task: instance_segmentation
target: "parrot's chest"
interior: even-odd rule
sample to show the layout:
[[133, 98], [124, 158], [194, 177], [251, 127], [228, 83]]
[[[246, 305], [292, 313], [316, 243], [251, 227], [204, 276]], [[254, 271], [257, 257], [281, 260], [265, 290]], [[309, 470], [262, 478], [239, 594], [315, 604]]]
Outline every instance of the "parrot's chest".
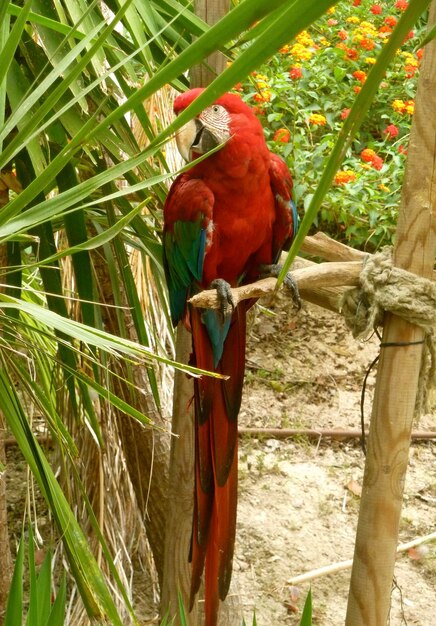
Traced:
[[232, 284], [238, 283], [245, 274], [257, 275], [259, 264], [271, 263], [272, 245], [272, 227], [274, 216], [274, 199], [269, 185], [260, 186], [253, 184], [248, 191], [237, 187], [225, 193], [215, 193], [215, 202], [213, 212], [213, 218], [210, 231], [210, 241], [205, 258], [205, 272], [208, 278], [222, 278]]

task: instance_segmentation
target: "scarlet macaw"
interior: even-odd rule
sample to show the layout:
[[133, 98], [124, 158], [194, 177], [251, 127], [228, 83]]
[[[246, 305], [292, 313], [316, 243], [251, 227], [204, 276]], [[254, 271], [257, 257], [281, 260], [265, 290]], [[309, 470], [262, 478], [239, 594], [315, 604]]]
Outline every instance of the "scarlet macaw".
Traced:
[[[254, 301], [243, 301], [233, 308], [230, 288], [257, 280], [267, 266], [274, 270], [282, 248], [292, 240], [297, 227], [297, 215], [291, 198], [292, 179], [286, 164], [268, 150], [261, 125], [251, 108], [236, 94], [224, 94], [182, 128], [176, 136], [179, 151], [187, 162], [222, 144], [220, 149], [178, 177], [171, 187], [164, 208], [163, 249], [172, 320], [175, 326], [181, 320], [191, 330], [193, 339], [193, 362], [197, 367], [227, 375], [226, 381], [204, 376], [194, 381], [195, 431], [195, 481], [193, 526], [190, 557], [192, 563], [191, 608], [205, 570], [205, 626], [216, 626], [219, 600], [225, 600], [230, 584], [235, 536], [237, 495], [237, 418], [240, 407], [245, 365], [246, 312]], [[222, 303], [221, 311], [196, 309], [186, 303], [193, 294], [212, 286], [216, 288]], [[181, 113], [203, 90], [193, 89], [175, 98], [174, 113]]]

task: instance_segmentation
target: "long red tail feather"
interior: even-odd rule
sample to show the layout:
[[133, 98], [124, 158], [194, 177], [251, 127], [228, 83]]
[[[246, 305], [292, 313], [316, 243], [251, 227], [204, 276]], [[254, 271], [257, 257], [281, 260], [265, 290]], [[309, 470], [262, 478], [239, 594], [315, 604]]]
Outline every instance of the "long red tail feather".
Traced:
[[237, 490], [237, 418], [241, 401], [245, 362], [246, 307], [242, 305], [235, 310], [224, 346], [223, 354], [218, 365], [214, 368], [212, 351], [206, 328], [201, 321], [201, 313], [195, 309], [191, 311], [191, 325], [195, 363], [197, 367], [225, 375], [227, 380], [214, 379], [206, 376], [195, 380], [195, 418], [196, 422], [195, 483], [193, 529], [190, 559], [192, 564], [191, 595], [191, 607], [200, 586], [203, 568], [205, 572], [205, 626], [217, 626], [219, 600], [224, 600], [228, 592], [231, 578], [236, 526]]

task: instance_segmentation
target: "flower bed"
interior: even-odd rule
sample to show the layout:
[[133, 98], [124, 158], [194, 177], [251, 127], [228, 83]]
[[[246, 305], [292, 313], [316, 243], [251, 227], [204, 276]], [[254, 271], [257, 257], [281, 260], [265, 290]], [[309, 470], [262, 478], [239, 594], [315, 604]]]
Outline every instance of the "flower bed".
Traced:
[[[299, 34], [296, 40], [283, 47], [275, 57], [238, 88], [249, 104], [255, 106], [264, 123], [267, 139], [272, 150], [282, 155], [288, 162], [295, 180], [295, 198], [301, 214], [307, 208], [326, 160], [352, 104], [378, 55], [407, 5], [406, 0], [371, 2], [360, 0], [347, 0], [334, 7], [312, 28]], [[423, 19], [408, 36], [387, 73], [366, 119], [345, 158], [319, 214], [317, 227], [355, 247], [373, 249], [391, 242], [394, 234], [403, 176], [418, 73], [423, 50], [418, 46], [426, 23]]]

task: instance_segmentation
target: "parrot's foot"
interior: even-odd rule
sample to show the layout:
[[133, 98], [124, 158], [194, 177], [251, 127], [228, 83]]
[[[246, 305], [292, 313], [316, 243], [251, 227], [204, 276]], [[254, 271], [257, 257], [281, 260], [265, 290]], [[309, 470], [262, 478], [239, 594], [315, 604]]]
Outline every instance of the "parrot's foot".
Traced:
[[235, 308], [235, 305], [231, 291], [231, 287], [229, 283], [222, 279], [215, 279], [210, 283], [210, 287], [216, 289], [217, 297], [219, 301], [219, 311], [221, 315], [223, 322], [232, 314]]
[[[284, 284], [290, 289], [294, 305], [297, 310], [301, 310], [301, 301], [299, 293], [298, 287], [291, 273], [287, 272], [283, 281]], [[273, 264], [269, 265], [265, 265], [261, 266], [262, 277], [278, 277], [282, 269], [282, 265], [278, 264]]]

